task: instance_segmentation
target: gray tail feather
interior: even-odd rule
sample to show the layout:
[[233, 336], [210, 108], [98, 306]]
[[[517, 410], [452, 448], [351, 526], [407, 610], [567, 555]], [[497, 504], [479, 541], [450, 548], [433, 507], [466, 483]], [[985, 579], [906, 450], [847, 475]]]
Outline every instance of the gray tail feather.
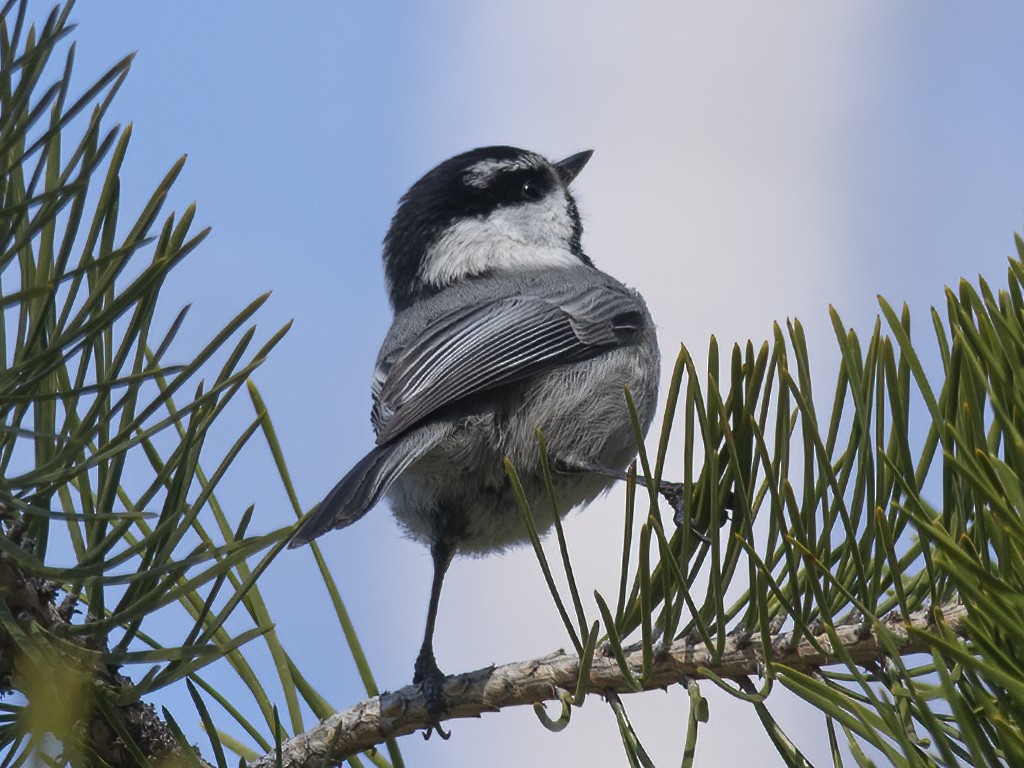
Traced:
[[378, 501], [382, 495], [402, 471], [417, 457], [418, 453], [402, 448], [402, 440], [376, 447], [364, 457], [339, 481], [318, 506], [300, 525], [289, 544], [289, 548], [295, 548], [306, 544], [330, 530], [344, 528], [362, 518]]

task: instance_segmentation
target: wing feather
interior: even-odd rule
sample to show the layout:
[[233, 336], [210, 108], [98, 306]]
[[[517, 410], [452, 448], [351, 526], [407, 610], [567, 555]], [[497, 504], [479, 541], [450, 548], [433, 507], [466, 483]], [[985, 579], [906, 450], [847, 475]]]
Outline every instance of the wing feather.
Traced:
[[610, 348], [631, 342], [646, 315], [638, 298], [625, 288], [596, 285], [578, 295], [517, 296], [464, 308], [440, 318], [409, 344], [392, 354], [386, 362], [376, 395], [373, 416], [378, 433], [377, 444], [384, 444], [425, 418], [466, 397], [515, 382], [565, 363], [591, 358]]

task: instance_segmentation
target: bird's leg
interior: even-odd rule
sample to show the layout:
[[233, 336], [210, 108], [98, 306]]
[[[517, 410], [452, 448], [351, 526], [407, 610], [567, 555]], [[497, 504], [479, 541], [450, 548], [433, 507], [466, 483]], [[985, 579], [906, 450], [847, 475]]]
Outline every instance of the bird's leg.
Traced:
[[433, 729], [445, 740], [451, 735], [440, 726], [440, 718], [446, 711], [442, 690], [442, 684], [445, 676], [438, 667], [433, 650], [433, 636], [443, 579], [454, 553], [454, 549], [449, 541], [443, 539], [430, 546], [433, 563], [433, 577], [423, 642], [415, 664], [413, 683], [419, 685], [425, 698], [428, 713], [434, 721], [425, 733], [427, 739]]
[[[682, 483], [660, 480], [658, 491], [662, 497], [666, 500], [675, 512], [674, 519], [677, 526], [682, 525], [684, 520], [683, 503], [684, 487]], [[562, 462], [562, 471], [579, 471], [590, 472], [622, 481], [628, 481], [629, 473], [624, 470], [618, 470], [590, 462], [574, 461], [572, 462]], [[711, 543], [706, 535], [691, 524], [690, 528], [691, 534], [704, 543]], [[646, 485], [647, 479], [640, 475], [636, 475], [635, 479], [638, 483]], [[726, 505], [727, 510], [732, 508], [730, 498]]]
[[[619, 470], [590, 462], [576, 460], [569, 462], [562, 462], [562, 471], [573, 472], [589, 472], [622, 481], [627, 481], [631, 474], [625, 470]], [[683, 483], [660, 480], [658, 491], [669, 503], [672, 508], [678, 512], [681, 510]], [[647, 478], [641, 475], [635, 475], [636, 482], [642, 485], [647, 485]]]

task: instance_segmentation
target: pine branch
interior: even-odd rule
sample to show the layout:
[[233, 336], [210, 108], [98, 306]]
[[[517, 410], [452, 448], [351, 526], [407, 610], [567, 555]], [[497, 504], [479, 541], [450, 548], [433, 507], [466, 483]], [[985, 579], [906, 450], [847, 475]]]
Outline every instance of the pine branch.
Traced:
[[[280, 764], [275, 752], [262, 757], [251, 768], [298, 768], [338, 763], [350, 756], [373, 748], [388, 739], [430, 727], [425, 700], [416, 685], [365, 700], [327, 719], [318, 726], [282, 743]], [[580, 658], [561, 651], [539, 658], [447, 677], [443, 687], [449, 711], [445, 719], [469, 718], [515, 706], [560, 700], [560, 693], [576, 689]], [[722, 678], [731, 679], [763, 674], [765, 654], [761, 645], [737, 634], [727, 639], [722, 657], [715, 663], [710, 648], [684, 637], [656, 655], [650, 676], [642, 682], [642, 690], [652, 690], [706, 676], [704, 669]], [[860, 619], [834, 627], [846, 655], [857, 664], [871, 664], [886, 655], [879, 633], [886, 630], [899, 640], [901, 655], [929, 652], [928, 644], [911, 638], [907, 630], [934, 631], [936, 614], [941, 615], [941, 624], [959, 638], [966, 637], [967, 608], [962, 603], [949, 603], [937, 611], [923, 610], [913, 613], [907, 621], [896, 612], [884, 618], [881, 627], [869, 628]], [[771, 635], [771, 665], [810, 672], [836, 662], [828, 635], [818, 634], [815, 645], [805, 639], [794, 644], [791, 632]], [[636, 693], [611, 653], [593, 658], [588, 687], [591, 692]], [[638, 647], [626, 654], [627, 665], [634, 678], [642, 675], [643, 651]]]
[[[12, 631], [12, 624], [0, 625], [0, 667], [3, 671], [2, 685], [5, 690], [18, 690], [28, 694], [32, 705], [33, 683], [25, 684], [26, 678], [39, 678], [26, 668], [43, 663], [51, 670], [53, 685], [62, 686], [65, 682], [58, 673], [66, 663], [68, 669], [82, 671], [84, 659], [95, 658], [97, 649], [91, 636], [69, 634], [71, 606], [56, 606], [54, 600], [58, 588], [52, 583], [28, 574], [5, 554], [0, 554], [0, 598], [6, 611], [17, 620], [18, 632]], [[149, 760], [167, 760], [185, 765], [205, 765], [194, 753], [186, 754], [188, 747], [180, 743], [171, 729], [151, 704], [136, 700], [108, 708], [119, 723], [113, 729], [99, 706], [91, 708], [89, 722], [76, 724], [81, 729], [82, 747], [113, 768], [134, 768], [139, 762], [116, 730], [121, 728], [130, 736], [134, 746]], [[84, 671], [97, 698], [102, 696], [108, 701], [117, 701], [118, 691], [128, 691], [133, 683], [114, 667], [100, 663], [92, 663]], [[83, 654], [74, 656], [71, 646], [80, 649]], [[57, 643], [48, 643], [47, 638], [62, 638]]]

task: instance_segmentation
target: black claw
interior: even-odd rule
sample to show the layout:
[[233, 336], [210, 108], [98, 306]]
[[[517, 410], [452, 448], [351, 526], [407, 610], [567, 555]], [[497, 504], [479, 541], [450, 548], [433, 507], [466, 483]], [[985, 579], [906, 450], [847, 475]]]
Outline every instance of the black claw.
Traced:
[[[686, 517], [683, 505], [684, 487], [681, 483], [662, 481], [659, 491], [668, 502], [674, 511], [673, 521], [678, 528], [686, 524]], [[735, 512], [736, 504], [735, 493], [730, 490], [725, 493], [723, 504], [718, 515], [718, 523], [719, 527], [725, 526]], [[703, 543], [710, 545], [711, 541], [705, 532], [697, 527], [691, 519], [690, 526], [691, 535]]]
[[662, 480], [659, 488], [659, 492], [668, 503], [675, 513], [674, 521], [678, 527], [681, 524], [683, 513], [683, 503], [685, 487], [683, 483], [679, 483]]
[[432, 732], [436, 731], [441, 738], [447, 740], [451, 734], [443, 729], [440, 723], [440, 718], [448, 712], [442, 689], [445, 675], [438, 667], [433, 654], [421, 652], [416, 661], [413, 682], [418, 685], [426, 701], [427, 712], [432, 722], [424, 734], [424, 738], [429, 738]]
[[422, 733], [424, 740], [428, 740], [435, 731], [442, 740], [449, 740], [451, 736], [451, 731], [445, 731], [439, 722], [431, 725]]

